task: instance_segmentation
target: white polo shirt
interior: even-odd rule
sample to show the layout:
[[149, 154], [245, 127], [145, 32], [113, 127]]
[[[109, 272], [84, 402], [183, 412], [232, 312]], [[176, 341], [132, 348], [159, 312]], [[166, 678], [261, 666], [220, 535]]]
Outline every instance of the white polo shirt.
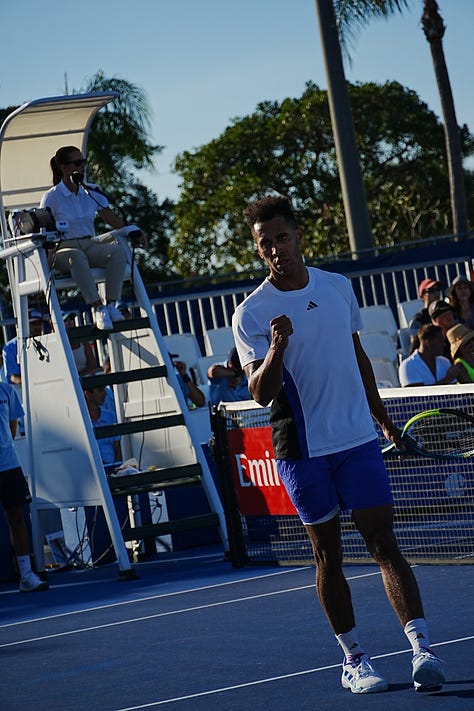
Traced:
[[85, 193], [84, 187], [80, 186], [76, 195], [62, 181], [45, 193], [41, 201], [41, 207], [49, 207], [55, 220], [66, 220], [69, 226], [66, 239], [80, 238], [95, 235], [94, 220], [96, 212], [109, 207], [109, 203], [105, 195], [100, 192], [94, 184], [87, 185], [87, 189], [90, 194]]

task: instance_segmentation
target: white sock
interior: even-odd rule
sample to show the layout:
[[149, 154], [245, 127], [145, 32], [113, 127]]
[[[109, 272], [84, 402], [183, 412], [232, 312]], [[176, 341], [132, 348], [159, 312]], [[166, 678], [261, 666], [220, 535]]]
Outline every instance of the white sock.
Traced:
[[423, 618], [419, 618], [408, 621], [404, 627], [404, 631], [413, 649], [414, 654], [420, 653], [420, 648], [429, 648], [430, 644], [429, 639], [426, 620]]
[[31, 563], [30, 556], [28, 555], [26, 556], [17, 556], [17, 560], [20, 574], [20, 577], [23, 578], [31, 571]]
[[338, 643], [344, 651], [345, 658], [349, 660], [353, 657], [363, 654], [365, 654], [364, 650], [360, 646], [358, 641], [356, 628], [355, 627], [348, 632], [337, 635], [336, 636]]

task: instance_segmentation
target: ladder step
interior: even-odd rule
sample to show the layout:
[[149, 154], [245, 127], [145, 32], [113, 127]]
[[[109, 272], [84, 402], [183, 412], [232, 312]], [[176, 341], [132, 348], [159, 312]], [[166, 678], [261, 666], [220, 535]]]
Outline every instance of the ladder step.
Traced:
[[164, 535], [185, 531], [209, 527], [214, 526], [218, 526], [220, 522], [218, 514], [210, 513], [171, 521], [145, 525], [124, 530], [123, 537], [125, 541], [141, 540], [147, 538], [153, 538]]
[[107, 437], [120, 436], [133, 433], [149, 431], [179, 426], [185, 424], [185, 422], [183, 414], [173, 414], [127, 422], [110, 425], [106, 425], [94, 428], [94, 432], [97, 439], [101, 439]]
[[108, 476], [109, 485], [113, 496], [117, 496], [130, 495], [150, 491], [161, 490], [167, 488], [190, 485], [200, 483], [201, 479], [202, 469], [199, 463], [157, 470], [145, 471], [134, 474], [118, 477]]
[[142, 381], [157, 378], [162, 378], [167, 376], [167, 369], [165, 365], [159, 365], [127, 371], [112, 372], [107, 374], [90, 375], [81, 377], [81, 384], [83, 387], [92, 388], [115, 384], [119, 384], [131, 382]]
[[104, 331], [97, 328], [95, 324], [88, 324], [74, 327], [68, 330], [68, 336], [71, 341], [91, 340], [95, 340], [99, 338], [106, 337], [112, 333], [120, 333], [149, 327], [150, 322], [148, 317], [127, 319], [120, 321], [113, 322], [113, 330]]

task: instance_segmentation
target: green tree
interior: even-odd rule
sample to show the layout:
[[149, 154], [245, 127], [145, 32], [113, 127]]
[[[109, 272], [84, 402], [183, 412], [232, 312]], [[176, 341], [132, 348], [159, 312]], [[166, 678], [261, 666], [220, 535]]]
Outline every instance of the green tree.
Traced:
[[[306, 252], [310, 259], [348, 251], [348, 242], [326, 91], [309, 82], [301, 98], [259, 104], [252, 115], [235, 119], [222, 135], [193, 152], [188, 151], [176, 157], [175, 170], [181, 177], [181, 195], [175, 207], [176, 233], [171, 249], [173, 263], [183, 276], [252, 268], [260, 265], [243, 218], [243, 211], [247, 201], [273, 191], [286, 194], [292, 199], [305, 233]], [[373, 83], [349, 85], [349, 89], [364, 180], [375, 243], [379, 245], [392, 245], [446, 232], [449, 209], [448, 177], [444, 160], [442, 124], [415, 93], [394, 81], [381, 86]], [[465, 127], [461, 131], [464, 155], [473, 153], [474, 140]]]
[[[465, 234], [468, 230], [468, 220], [465, 177], [463, 168], [462, 139], [457, 122], [454, 101], [442, 41], [446, 30], [436, 0], [422, 0], [423, 4], [422, 25], [423, 31], [430, 46], [434, 70], [439, 92], [444, 122], [444, 132], [448, 170], [452, 223], [452, 230], [455, 235]], [[353, 37], [359, 29], [367, 25], [374, 16], [388, 16], [409, 6], [408, 0], [334, 0], [335, 9], [338, 16], [341, 41], [346, 47], [345, 38], [346, 33]]]

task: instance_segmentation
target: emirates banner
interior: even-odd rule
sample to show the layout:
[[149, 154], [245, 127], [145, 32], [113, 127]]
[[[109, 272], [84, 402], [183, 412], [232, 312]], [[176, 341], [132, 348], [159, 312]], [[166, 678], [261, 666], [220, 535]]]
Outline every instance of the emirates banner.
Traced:
[[295, 510], [278, 475], [272, 444], [270, 427], [228, 430], [228, 438], [234, 481], [241, 515], [296, 515]]

